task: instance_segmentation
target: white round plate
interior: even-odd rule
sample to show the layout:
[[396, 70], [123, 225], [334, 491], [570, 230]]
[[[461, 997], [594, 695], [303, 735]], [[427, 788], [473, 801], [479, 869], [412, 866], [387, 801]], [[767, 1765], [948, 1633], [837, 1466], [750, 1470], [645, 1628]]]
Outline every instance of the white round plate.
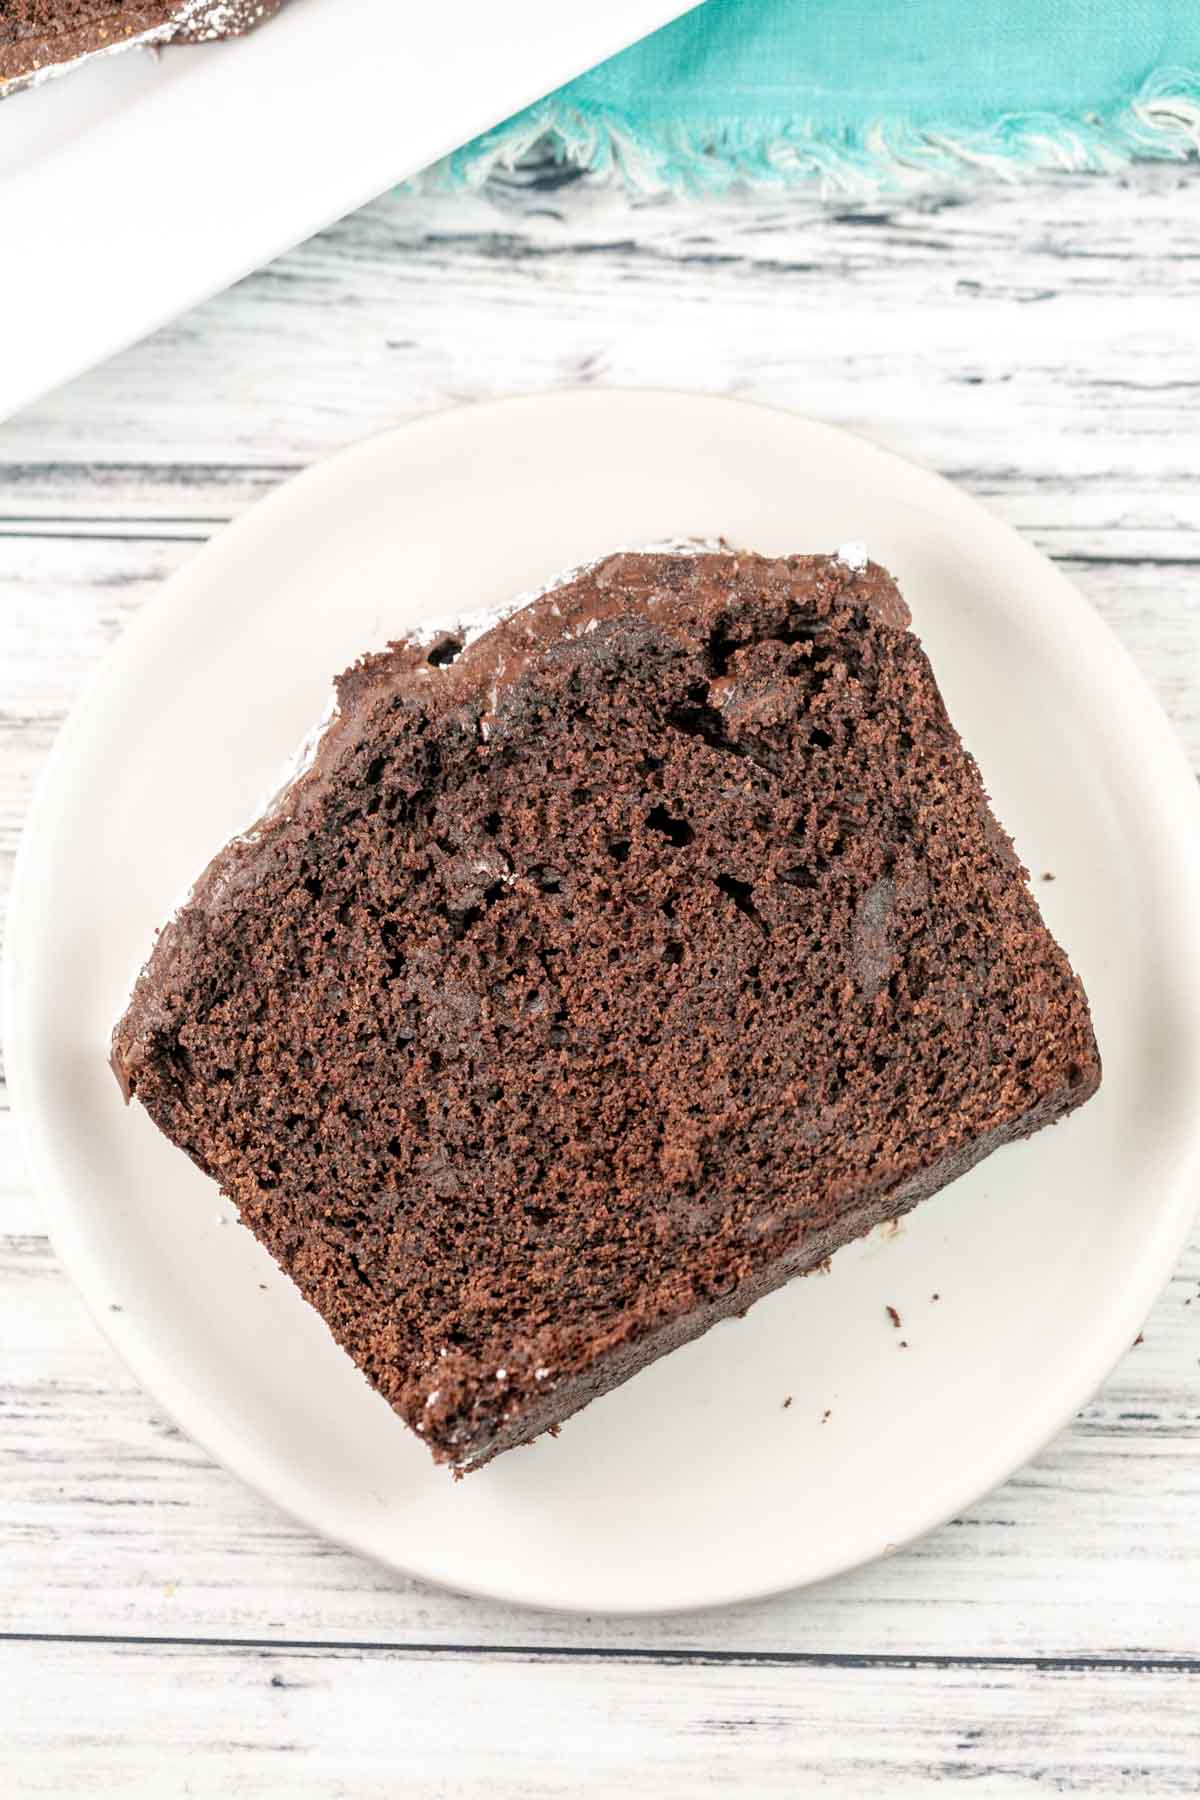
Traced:
[[[1186, 1239], [1200, 1158], [1200, 822], [1193, 782], [1167, 724], [1119, 646], [1061, 575], [1009, 529], [943, 481], [848, 435], [787, 414], [723, 399], [669, 393], [586, 392], [463, 409], [378, 436], [310, 470], [260, 504], [194, 557], [128, 631], [62, 734], [23, 846], [11, 921], [11, 1075], [57, 1248], [116, 1346], [175, 1419], [224, 1463], [311, 1527], [386, 1564], [465, 1590], [564, 1609], [659, 1610], [729, 1601], [824, 1577], [893, 1548], [965, 1507], [1024, 1462], [1087, 1398], [1135, 1336]], [[324, 703], [331, 674], [425, 618], [494, 605], [612, 547], [716, 533], [770, 553], [821, 550], [858, 538], [900, 579], [954, 717], [1028, 866], [1047, 919], [1086, 982], [1106, 1069], [1100, 1096], [1070, 1120], [996, 1156], [918, 1209], [898, 1232], [847, 1247], [826, 1276], [804, 1279], [659, 1363], [543, 1441], [455, 1484], [379, 1400], [209, 1182], [121, 1096], [105, 1062], [109, 1033], [154, 932], [213, 851], [248, 822]]]

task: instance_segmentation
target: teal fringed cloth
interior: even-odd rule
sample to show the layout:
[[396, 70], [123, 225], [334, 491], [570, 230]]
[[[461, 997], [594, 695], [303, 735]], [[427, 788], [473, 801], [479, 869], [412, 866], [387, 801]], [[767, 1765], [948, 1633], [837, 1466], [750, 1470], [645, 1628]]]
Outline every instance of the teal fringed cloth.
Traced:
[[471, 143], [439, 165], [438, 180], [473, 186], [546, 140], [560, 157], [599, 171], [615, 170], [639, 191], [716, 191], [738, 181], [781, 184], [816, 178], [827, 191], [852, 195], [899, 191], [978, 168], [1009, 176], [1033, 169], [1112, 170], [1138, 158], [1183, 158], [1200, 150], [1200, 0], [705, 0], [704, 4]]

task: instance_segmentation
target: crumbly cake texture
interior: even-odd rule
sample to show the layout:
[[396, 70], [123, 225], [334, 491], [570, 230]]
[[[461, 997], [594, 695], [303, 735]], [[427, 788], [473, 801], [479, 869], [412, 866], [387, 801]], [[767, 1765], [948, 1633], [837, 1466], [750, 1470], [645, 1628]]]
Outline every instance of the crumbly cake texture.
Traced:
[[941, 1187], [997, 1147], [1060, 1118], [1095, 1092], [1101, 1069], [1083, 989], [1043, 922], [888, 574], [863, 558], [618, 554], [555, 588], [465, 646], [460, 635], [399, 642], [339, 678], [338, 707], [307, 767], [254, 829], [219, 853], [157, 943], [113, 1038], [113, 1065], [122, 1086], [226, 1193], [365, 1374], [440, 1460], [468, 1469], [560, 1422], [588, 1401]]
[[138, 44], [205, 41], [243, 34], [277, 12], [285, 0], [97, 0], [0, 0], [0, 94], [39, 81], [90, 56]]

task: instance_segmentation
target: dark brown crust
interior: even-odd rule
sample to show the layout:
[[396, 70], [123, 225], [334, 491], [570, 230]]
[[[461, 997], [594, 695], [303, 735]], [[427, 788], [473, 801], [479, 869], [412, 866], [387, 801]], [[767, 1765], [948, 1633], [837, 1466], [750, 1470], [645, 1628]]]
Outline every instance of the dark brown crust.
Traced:
[[0, 91], [74, 62], [87, 54], [114, 49], [154, 32], [156, 42], [198, 42], [244, 34], [277, 12], [285, 0], [213, 0], [205, 6], [185, 5], [181, 0], [138, 0], [128, 5], [112, 0], [11, 0], [0, 14]]
[[252, 832], [218, 854], [158, 943], [113, 1039], [117, 1080], [226, 1191], [367, 1375], [440, 1458], [470, 1468], [539, 1433], [658, 1357], [935, 1191], [999, 1145], [1051, 1123], [1095, 1092], [1101, 1072], [1083, 990], [1043, 925], [1015, 855], [956, 736], [890, 576], [823, 557], [712, 556], [615, 555], [472, 641], [404, 642], [359, 663], [338, 680], [339, 711], [313, 761]]

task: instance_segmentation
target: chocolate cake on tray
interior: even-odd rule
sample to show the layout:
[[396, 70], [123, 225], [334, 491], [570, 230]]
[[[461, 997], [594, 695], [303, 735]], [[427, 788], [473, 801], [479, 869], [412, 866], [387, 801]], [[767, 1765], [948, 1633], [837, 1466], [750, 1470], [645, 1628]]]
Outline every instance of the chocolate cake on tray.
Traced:
[[138, 45], [203, 42], [238, 35], [252, 29], [278, 11], [285, 0], [126, 0], [0, 0], [0, 97], [69, 69], [90, 57]]

